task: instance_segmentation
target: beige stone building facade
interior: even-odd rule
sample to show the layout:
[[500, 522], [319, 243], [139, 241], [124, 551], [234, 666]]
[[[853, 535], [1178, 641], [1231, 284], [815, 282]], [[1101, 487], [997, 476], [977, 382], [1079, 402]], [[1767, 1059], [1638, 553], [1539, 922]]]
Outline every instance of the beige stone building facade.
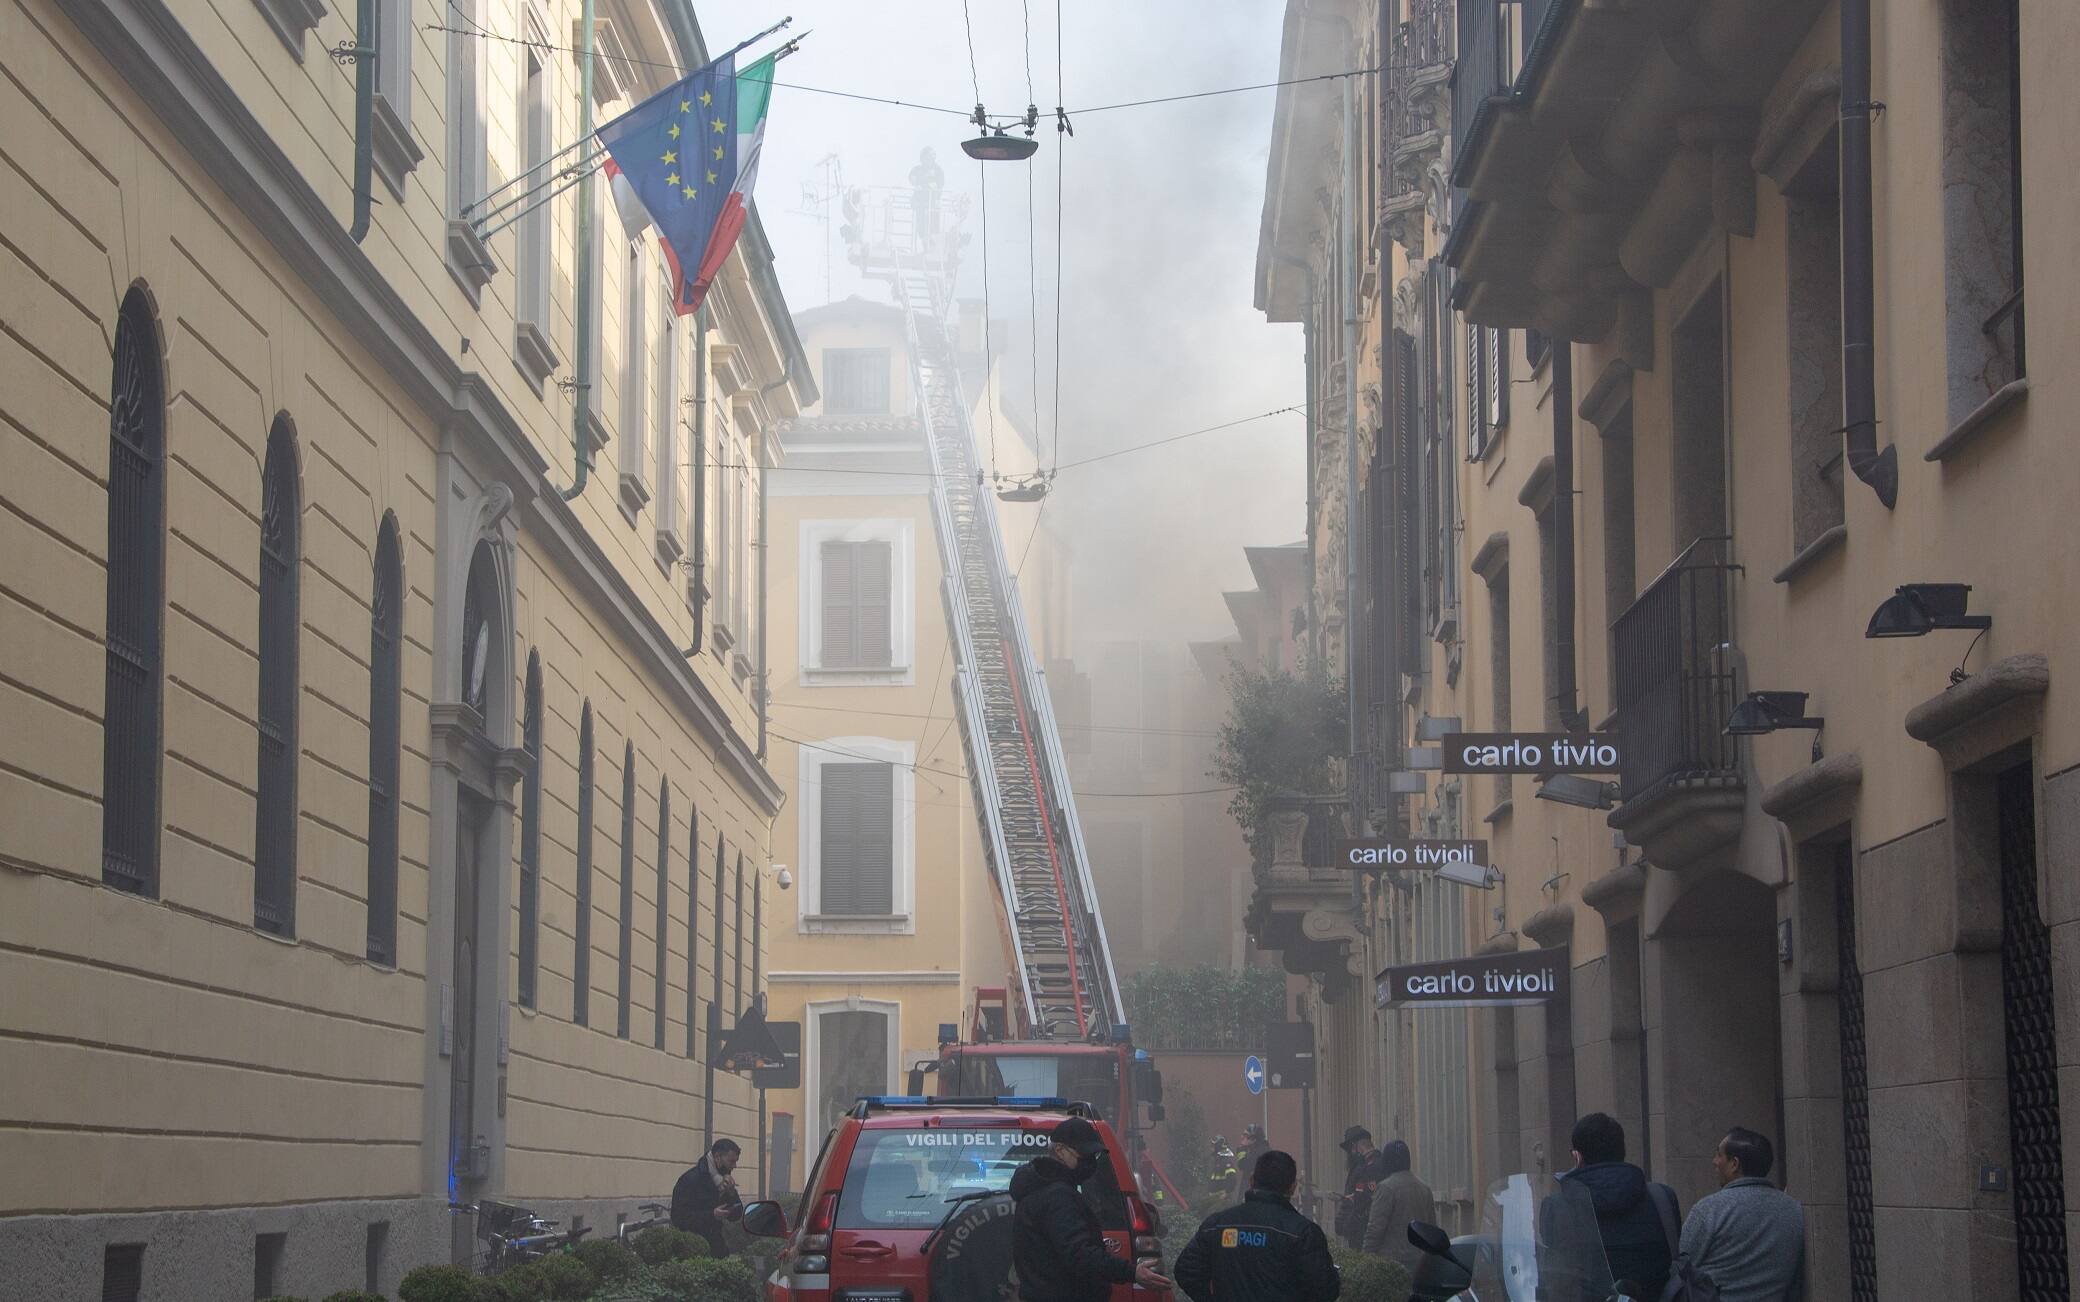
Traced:
[[[1309, 321], [1320, 464], [1355, 454], [1356, 474], [1314, 479], [1320, 642], [1378, 710], [1357, 733], [1355, 783], [1332, 812], [1342, 827], [1488, 839], [1499, 887], [1382, 880], [1350, 908], [1343, 953], [1286, 949], [1323, 986], [1423, 954], [1423, 900], [1451, 892], [1437, 956], [1563, 945], [1575, 977], [1565, 1002], [1473, 1013], [1441, 1098], [1421, 1014], [1369, 1028], [1330, 1001], [1321, 1024], [1335, 1082], [1414, 1144], [1419, 1173], [1452, 1149], [1476, 1174], [1565, 1169], [1572, 1117], [1601, 1109], [1625, 1122], [1634, 1158], [1690, 1203], [1714, 1186], [1707, 1159], [1726, 1127], [1746, 1124], [1776, 1140], [1774, 1179], [1807, 1206], [1810, 1297], [2069, 1296], [2071, 1234], [2066, 1148], [2075, 1132], [2071, 890], [2077, 734], [2054, 683], [2069, 669], [2072, 544], [2054, 512], [2076, 464], [2059, 440], [2070, 317], [2056, 235], [2072, 179], [2059, 154], [2074, 125], [2050, 62], [2076, 35], [2065, 7], [2033, 3], [1696, 5], [1671, 24], [1629, 7], [1406, 0], [1398, 6], [1291, 5], [1285, 57], [1298, 72], [1386, 64], [1346, 123], [1334, 89], [1282, 90], [1258, 288], [1271, 319]], [[1570, 781], [1435, 772], [1447, 733], [1593, 731], [1616, 737], [1619, 771]], [[1297, 864], [1298, 879], [1264, 876], [1259, 893], [1327, 929], [1339, 917], [1335, 875]], [[1349, 483], [1358, 484], [1356, 603], [1336, 611]], [[1339, 654], [1339, 614], [1360, 634]], [[1320, 286], [1356, 286], [1350, 308]]]
[[[668, 1190], [712, 1135], [738, 1137], [754, 1170], [762, 1122], [749, 1081], [714, 1070], [703, 1034], [756, 1002], [772, 827], [784, 796], [767, 763], [759, 535], [769, 428], [816, 396], [755, 217], [699, 318], [671, 316], [655, 237], [627, 237], [598, 183], [574, 187], [483, 240], [466, 206], [706, 57], [688, 9], [603, 2], [588, 41], [575, 2], [377, 3], [372, 223], [353, 238], [356, 74], [327, 55], [352, 37], [337, 7], [251, 0], [211, 7], [144, 0], [30, 0], [0, 12], [6, 200], [0, 212], [6, 560], [1, 562], [0, 963], [0, 1297], [184, 1299], [394, 1288], [408, 1267], [471, 1252], [473, 1222], [448, 1206], [493, 1196], [600, 1229]], [[606, 51], [582, 103], [583, 44]]]

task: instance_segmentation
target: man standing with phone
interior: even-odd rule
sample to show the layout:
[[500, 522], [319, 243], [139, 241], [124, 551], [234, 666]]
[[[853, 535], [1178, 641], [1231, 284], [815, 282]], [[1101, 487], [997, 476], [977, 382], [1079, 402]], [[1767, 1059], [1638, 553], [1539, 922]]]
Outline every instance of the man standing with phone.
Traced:
[[1148, 1289], [1167, 1290], [1173, 1285], [1150, 1261], [1131, 1263], [1108, 1253], [1099, 1216], [1079, 1187], [1097, 1175], [1107, 1153], [1097, 1129], [1086, 1119], [1072, 1116], [1053, 1127], [1049, 1151], [1016, 1171], [1008, 1189], [1014, 1201], [1013, 1260], [1021, 1302], [1107, 1302], [1114, 1284], [1136, 1284]]

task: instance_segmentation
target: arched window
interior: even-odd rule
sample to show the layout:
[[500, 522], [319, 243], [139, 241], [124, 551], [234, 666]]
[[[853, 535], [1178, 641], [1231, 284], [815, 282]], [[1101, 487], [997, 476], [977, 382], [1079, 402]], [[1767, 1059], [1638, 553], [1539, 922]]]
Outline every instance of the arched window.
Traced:
[[654, 1047], [661, 1050], [665, 1047], [667, 1012], [667, 924], [669, 913], [669, 866], [671, 813], [669, 779], [660, 776], [657, 813], [658, 831], [657, 839], [655, 900], [654, 1023]]
[[133, 287], [121, 305], [116, 329], [110, 399], [110, 454], [108, 471], [103, 806], [103, 878], [108, 885], [149, 896], [157, 895], [162, 689], [162, 626], [164, 599], [165, 405], [158, 335], [146, 293]]
[[697, 1046], [697, 1025], [699, 945], [700, 840], [697, 808], [690, 808], [688, 846], [688, 895], [689, 899], [686, 953], [686, 1057], [695, 1058]]
[[375, 557], [371, 610], [368, 801], [367, 956], [373, 963], [396, 964], [401, 694], [401, 665], [403, 574], [396, 516], [386, 512], [380, 525]]
[[299, 619], [298, 598], [300, 499], [293, 427], [285, 413], [277, 416], [269, 437], [264, 467], [259, 578], [259, 665], [257, 794], [255, 828], [255, 926], [284, 937], [295, 935], [298, 662]]
[[594, 798], [594, 744], [592, 711], [588, 700], [583, 704], [579, 734], [578, 785], [578, 839], [576, 861], [575, 905], [572, 1020], [578, 1025], [588, 1025], [591, 957], [591, 892]]
[[732, 982], [734, 1002], [730, 1009], [735, 1017], [741, 1017], [746, 1005], [744, 986], [745, 894], [745, 859], [740, 851], [736, 857], [734, 872], [733, 965]]
[[523, 1007], [537, 1008], [537, 989], [541, 828], [542, 746], [543, 709], [541, 669], [538, 651], [530, 653], [526, 675], [523, 728], [523, 746], [529, 758], [529, 768], [522, 787], [519, 904], [518, 1000]]
[[631, 1034], [633, 916], [633, 876], [635, 865], [635, 755], [632, 742], [626, 742], [624, 751], [622, 795], [617, 1035], [625, 1039]]

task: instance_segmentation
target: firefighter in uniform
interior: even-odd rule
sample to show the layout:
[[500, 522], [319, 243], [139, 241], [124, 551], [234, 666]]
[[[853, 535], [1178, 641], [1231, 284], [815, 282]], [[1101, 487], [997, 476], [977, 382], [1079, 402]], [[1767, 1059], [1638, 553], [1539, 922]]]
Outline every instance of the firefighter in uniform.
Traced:
[[1251, 1187], [1241, 1204], [1207, 1217], [1178, 1258], [1172, 1275], [1179, 1289], [1194, 1302], [1332, 1302], [1340, 1296], [1341, 1280], [1322, 1230], [1294, 1207], [1291, 1200], [1298, 1187], [1298, 1165], [1290, 1154], [1271, 1149], [1258, 1160], [1251, 1173]]
[[1218, 1135], [1213, 1142], [1209, 1168], [1207, 1193], [1209, 1204], [1225, 1201], [1230, 1195], [1237, 1179], [1236, 1154], [1223, 1135]]

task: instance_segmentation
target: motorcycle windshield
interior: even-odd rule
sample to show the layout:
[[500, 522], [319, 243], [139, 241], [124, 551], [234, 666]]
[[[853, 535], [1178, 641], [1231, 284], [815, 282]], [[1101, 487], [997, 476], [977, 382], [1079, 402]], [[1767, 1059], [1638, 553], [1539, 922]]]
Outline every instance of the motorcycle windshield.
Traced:
[[1543, 1174], [1517, 1173], [1491, 1184], [1483, 1205], [1481, 1250], [1476, 1255], [1473, 1286], [1480, 1297], [1508, 1298], [1512, 1302], [1605, 1302], [1615, 1290], [1588, 1190]]

